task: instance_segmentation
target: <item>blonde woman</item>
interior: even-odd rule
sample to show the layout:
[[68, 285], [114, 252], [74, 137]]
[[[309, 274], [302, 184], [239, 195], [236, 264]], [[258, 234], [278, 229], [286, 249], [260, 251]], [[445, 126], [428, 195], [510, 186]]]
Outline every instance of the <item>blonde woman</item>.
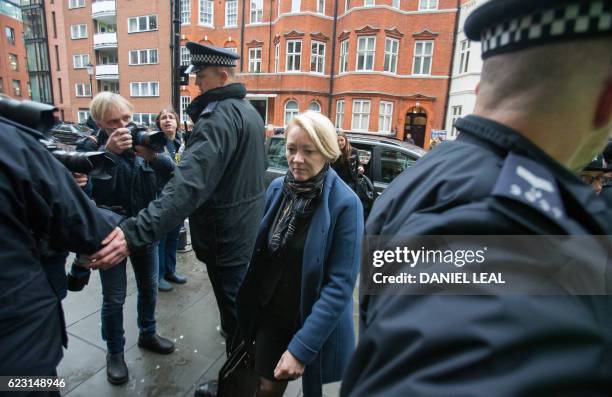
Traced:
[[273, 181], [267, 190], [265, 215], [260, 225], [254, 253], [238, 298], [238, 313], [240, 329], [247, 342], [255, 341], [255, 371], [260, 375], [260, 385], [255, 396], [282, 396], [289, 380], [302, 377], [304, 396], [321, 396], [322, 384], [340, 380], [355, 345], [352, 295], [358, 271], [360, 242], [363, 231], [363, 212], [359, 199], [330, 166], [340, 155], [335, 128], [328, 118], [316, 112], [306, 112], [291, 119], [286, 130], [286, 153], [289, 169], [286, 175]]

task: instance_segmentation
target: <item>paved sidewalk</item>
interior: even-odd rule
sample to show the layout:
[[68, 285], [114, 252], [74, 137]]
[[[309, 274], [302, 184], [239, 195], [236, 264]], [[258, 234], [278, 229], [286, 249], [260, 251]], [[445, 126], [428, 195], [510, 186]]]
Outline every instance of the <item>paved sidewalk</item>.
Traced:
[[[166, 356], [142, 350], [136, 345], [138, 336], [136, 321], [136, 286], [132, 269], [128, 262], [128, 282], [126, 303], [124, 307], [124, 324], [126, 341], [125, 357], [130, 373], [130, 381], [124, 385], [114, 386], [107, 382], [105, 368], [106, 347], [100, 332], [101, 285], [98, 273], [93, 272], [89, 285], [81, 292], [70, 292], [63, 302], [69, 339], [68, 349], [64, 351], [64, 357], [58, 368], [58, 374], [67, 378], [67, 386], [62, 395], [71, 397], [126, 396], [192, 396], [196, 386], [207, 380], [215, 378], [225, 359], [223, 339], [216, 331], [219, 317], [212, 289], [204, 266], [192, 252], [177, 254], [177, 269], [188, 276], [187, 284], [175, 286], [172, 292], [159, 293], [156, 313], [158, 333], [176, 342], [176, 352]], [[295, 381], [290, 383], [285, 397], [301, 397], [301, 381]], [[338, 396], [339, 385], [333, 384], [325, 386], [325, 396]], [[68, 270], [72, 258], [67, 263]]]

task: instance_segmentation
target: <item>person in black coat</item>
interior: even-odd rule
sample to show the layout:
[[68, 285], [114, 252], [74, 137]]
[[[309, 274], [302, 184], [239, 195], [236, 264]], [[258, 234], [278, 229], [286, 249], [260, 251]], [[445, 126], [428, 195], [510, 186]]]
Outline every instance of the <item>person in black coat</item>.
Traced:
[[[341, 397], [448, 396], [605, 396], [612, 390], [612, 304], [610, 289], [609, 238], [612, 231], [612, 212], [576, 174], [605, 146], [612, 127], [612, 34], [610, 1], [559, 1], [491, 0], [474, 10], [464, 26], [469, 40], [483, 40], [483, 69], [474, 114], [457, 121], [456, 126], [461, 133], [456, 141], [438, 146], [395, 180], [376, 201], [366, 227], [366, 237], [393, 236], [399, 239], [421, 236], [442, 236], [456, 242], [452, 235], [516, 235], [538, 240], [537, 235], [562, 235], [565, 242], [578, 235], [586, 242], [574, 252], [586, 255], [591, 247], [601, 248], [598, 254], [577, 263], [584, 275], [598, 280], [599, 290], [571, 296], [553, 276], [573, 263], [561, 254], [563, 244], [542, 245], [535, 251], [547, 260], [536, 261], [522, 246], [499, 245], [500, 262], [521, 270], [527, 283], [539, 274], [545, 276], [536, 293], [500, 294], [493, 290], [466, 289], [473, 295], [444, 295], [448, 290], [410, 295], [412, 286], [381, 285], [374, 294], [367, 294], [370, 283], [361, 279], [361, 313], [359, 345], [343, 380]], [[591, 272], [592, 266], [599, 266], [601, 274]], [[385, 250], [398, 245], [383, 242]], [[362, 276], [370, 268], [362, 262]], [[485, 256], [484, 271], [491, 266]]]
[[359, 163], [358, 151], [352, 147], [347, 137], [343, 132], [339, 132], [337, 138], [338, 143], [341, 153], [340, 157], [336, 161], [332, 163], [332, 167], [344, 182], [354, 191], [356, 190], [356, 184], [360, 166]]
[[246, 87], [234, 79], [237, 55], [221, 49], [190, 42], [186, 44], [191, 56], [191, 69], [187, 72], [195, 72], [201, 95], [194, 99], [187, 110], [195, 125], [172, 178], [163, 189], [161, 197], [151, 203], [136, 216], [123, 222], [120, 226], [129, 244], [117, 251], [105, 248], [93, 257], [102, 263], [116, 255], [124, 255], [133, 249], [158, 240], [189, 215], [192, 245], [198, 259], [205, 263], [217, 301], [221, 319], [221, 329], [229, 336], [226, 340], [228, 349], [236, 327], [236, 295], [245, 273], [255, 241], [258, 225], [262, 217], [265, 204], [264, 176], [266, 165], [264, 140], [265, 132], [263, 121], [253, 106], [245, 99]]
[[[64, 270], [65, 256], [61, 253], [58, 261], [53, 252], [73, 251], [84, 254], [91, 254], [100, 248], [103, 239], [111, 233], [121, 218], [102, 214], [76, 183], [72, 176], [38, 140], [45, 138], [42, 134], [0, 117], [0, 228], [0, 261], [2, 268], [0, 277], [0, 376], [56, 376], [56, 368], [62, 357], [62, 345], [67, 343], [63, 313], [60, 301], [65, 296], [66, 282]], [[116, 233], [111, 236], [111, 246], [120, 235]], [[35, 394], [60, 396], [56, 392]], [[108, 267], [118, 263], [110, 261]]]

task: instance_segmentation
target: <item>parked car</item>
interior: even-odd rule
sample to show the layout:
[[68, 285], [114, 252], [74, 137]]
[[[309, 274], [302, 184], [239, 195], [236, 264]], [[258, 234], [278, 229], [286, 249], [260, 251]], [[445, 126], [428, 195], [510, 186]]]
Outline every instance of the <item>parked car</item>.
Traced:
[[[347, 135], [352, 147], [359, 151], [360, 160], [365, 170], [365, 174], [373, 183], [377, 196], [405, 169], [409, 167], [426, 153], [422, 148], [399, 140], [367, 134], [358, 134], [352, 133]], [[285, 175], [288, 168], [285, 156], [285, 140], [282, 134], [268, 137], [266, 144], [266, 149], [268, 160], [268, 167], [266, 171], [265, 180], [267, 187], [275, 178]]]

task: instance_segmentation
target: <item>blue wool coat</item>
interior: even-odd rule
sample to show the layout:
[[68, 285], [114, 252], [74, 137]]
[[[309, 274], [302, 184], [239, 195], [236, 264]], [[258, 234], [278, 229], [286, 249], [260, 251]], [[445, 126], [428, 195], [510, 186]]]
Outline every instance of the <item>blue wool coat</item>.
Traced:
[[[352, 296], [359, 268], [360, 248], [364, 222], [362, 206], [357, 196], [339, 177], [334, 170], [330, 169], [325, 179], [320, 201], [311, 220], [304, 246], [301, 284], [300, 327], [288, 346], [288, 350], [306, 366], [302, 379], [305, 397], [322, 396], [322, 384], [340, 380], [355, 346]], [[257, 275], [266, 265], [265, 261], [259, 261], [258, 256], [266, 246], [269, 230], [282, 201], [283, 177], [273, 180], [267, 191], [265, 214], [259, 228], [255, 249], [247, 274], [238, 295], [238, 316], [241, 330], [247, 339], [252, 339], [256, 327], [259, 308], [257, 296]]]

